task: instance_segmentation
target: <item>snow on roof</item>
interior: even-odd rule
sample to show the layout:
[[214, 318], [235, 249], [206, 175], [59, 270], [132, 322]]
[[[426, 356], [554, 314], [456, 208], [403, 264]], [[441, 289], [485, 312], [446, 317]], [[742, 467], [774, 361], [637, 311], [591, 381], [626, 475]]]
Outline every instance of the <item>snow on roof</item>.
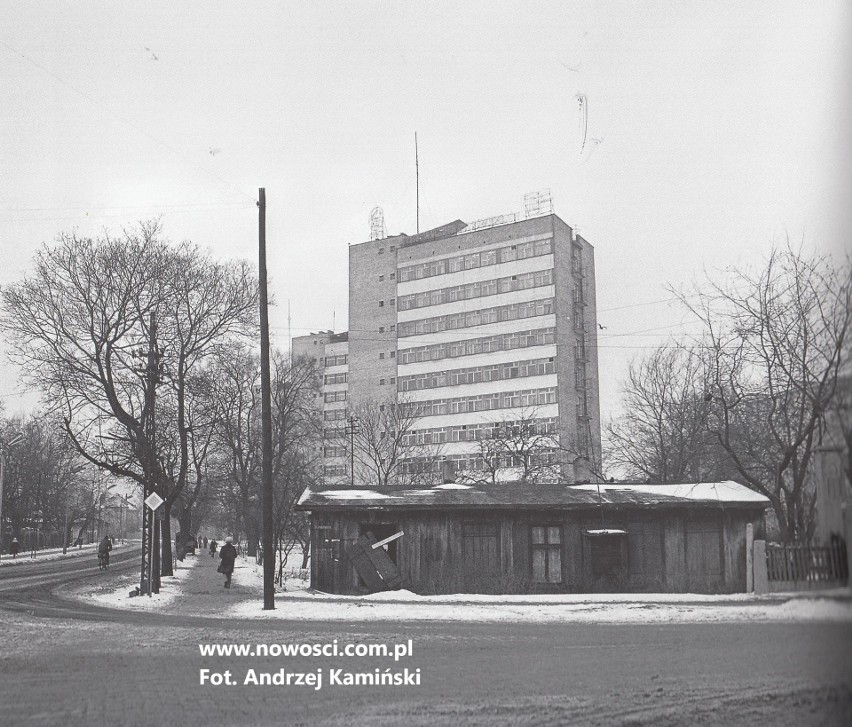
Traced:
[[330, 488], [315, 492], [307, 490], [297, 503], [300, 510], [310, 510], [323, 507], [364, 509], [373, 507], [421, 509], [425, 507], [480, 509], [587, 509], [601, 505], [608, 506], [654, 508], [681, 507], [723, 507], [728, 505], [760, 509], [769, 505], [767, 498], [732, 481], [713, 483], [673, 484], [643, 484], [611, 483], [572, 485], [562, 483], [544, 484], [514, 482], [483, 485], [448, 484], [418, 489], [394, 486], [371, 489]]
[[654, 484], [608, 483], [577, 485], [573, 488], [596, 491], [600, 488], [601, 493], [628, 492], [641, 493], [697, 501], [715, 501], [729, 503], [752, 502], [769, 503], [768, 498], [734, 481], [673, 484]]
[[614, 535], [626, 535], [627, 531], [619, 529], [590, 529], [584, 531], [585, 534], [591, 536]]
[[299, 499], [300, 504], [312, 497], [323, 497], [328, 500], [386, 500], [391, 498], [391, 495], [387, 495], [383, 492], [378, 492], [375, 490], [357, 490], [346, 488], [338, 490], [320, 490], [316, 492], [311, 492], [310, 489], [306, 490]]

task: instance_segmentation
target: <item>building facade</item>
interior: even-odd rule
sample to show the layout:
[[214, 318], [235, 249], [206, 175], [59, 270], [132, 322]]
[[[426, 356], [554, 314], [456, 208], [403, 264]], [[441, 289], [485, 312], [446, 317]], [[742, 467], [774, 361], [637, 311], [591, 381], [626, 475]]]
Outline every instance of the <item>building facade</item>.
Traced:
[[292, 342], [292, 351], [294, 358], [303, 357], [312, 360], [321, 371], [321, 388], [316, 406], [322, 410], [323, 432], [322, 450], [323, 474], [327, 482], [343, 482], [348, 476], [349, 471], [345, 452], [341, 442], [341, 432], [345, 429], [348, 410], [348, 378], [349, 374], [348, 357], [348, 333], [320, 332], [295, 338]]
[[[560, 444], [538, 455], [559, 466], [558, 479], [573, 481], [591, 480], [599, 470], [600, 442], [594, 259], [594, 248], [553, 213], [539, 217], [484, 226], [457, 221], [417, 235], [397, 235], [350, 246], [349, 329], [344, 354], [331, 352], [333, 334], [329, 332], [294, 339], [294, 354], [316, 351], [326, 364], [323, 408], [330, 427], [348, 417], [336, 409], [354, 411], [369, 401], [378, 406], [402, 402], [418, 411], [417, 423], [406, 434], [405, 443], [422, 451], [429, 448], [456, 472], [475, 472], [483, 467], [482, 439], [521, 426]], [[338, 380], [327, 361], [345, 355], [344, 381]], [[510, 457], [504, 461], [505, 479], [512, 479], [518, 464]], [[329, 472], [342, 472], [346, 462], [328, 462]]]

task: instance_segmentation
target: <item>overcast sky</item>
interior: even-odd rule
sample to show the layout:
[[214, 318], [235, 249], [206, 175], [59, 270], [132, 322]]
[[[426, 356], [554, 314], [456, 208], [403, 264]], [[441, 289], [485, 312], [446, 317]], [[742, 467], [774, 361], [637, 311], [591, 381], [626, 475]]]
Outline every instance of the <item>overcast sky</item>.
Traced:
[[[347, 325], [348, 245], [369, 239], [369, 211], [381, 205], [389, 234], [415, 233], [414, 132], [419, 140], [421, 228], [521, 211], [525, 192], [550, 189], [556, 213], [596, 246], [602, 406], [604, 419], [617, 408], [618, 385], [632, 356], [695, 328], [666, 292], [665, 284], [688, 284], [706, 269], [757, 263], [785, 234], [811, 248], [841, 250], [849, 227], [850, 99], [848, 1], [598, 2], [219, 2], [0, 2], [0, 285], [22, 278], [39, 246], [72, 227], [87, 235], [159, 216], [170, 239], [190, 239], [222, 257], [256, 257], [256, 188], [266, 187], [274, 343], [286, 348], [289, 306], [292, 335]], [[9, 412], [35, 406], [11, 364], [0, 367], [0, 394]], [[577, 93], [587, 97], [587, 143], [582, 153]]]

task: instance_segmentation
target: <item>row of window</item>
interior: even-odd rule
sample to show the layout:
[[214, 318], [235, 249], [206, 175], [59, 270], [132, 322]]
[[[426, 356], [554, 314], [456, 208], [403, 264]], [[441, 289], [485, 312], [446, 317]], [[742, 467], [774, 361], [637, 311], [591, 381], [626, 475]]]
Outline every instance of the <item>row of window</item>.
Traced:
[[553, 284], [554, 278], [553, 269], [531, 272], [489, 280], [473, 282], [451, 287], [400, 296], [398, 300], [398, 309], [402, 311], [472, 299], [520, 290], [529, 289]]
[[331, 356], [325, 356], [324, 360], [325, 366], [345, 365], [348, 361], [348, 355], [344, 354], [339, 355]]
[[342, 457], [346, 455], [346, 451], [345, 447], [339, 446], [325, 446], [323, 449], [323, 453], [324, 457], [329, 458], [335, 458]]
[[348, 379], [348, 375], [345, 371], [341, 373], [327, 374], [324, 377], [324, 384], [328, 385], [335, 384], [347, 383]]
[[398, 390], [403, 391], [414, 391], [440, 387], [472, 384], [477, 383], [528, 377], [555, 373], [555, 359], [551, 357], [524, 361], [504, 363], [487, 366], [458, 369], [435, 372], [399, 377], [398, 382]]
[[334, 402], [347, 401], [348, 397], [348, 391], [336, 391], [334, 392], [328, 392], [324, 394], [324, 399], [325, 403], [330, 403]]
[[557, 391], [555, 387], [522, 391], [494, 392], [474, 396], [418, 402], [416, 405], [418, 414], [423, 417], [450, 414], [458, 414], [493, 410], [497, 409], [538, 406], [557, 402]]
[[[405, 446], [409, 446], [455, 442], [478, 441], [483, 439], [501, 435], [505, 430], [507, 425], [503, 423], [480, 423], [476, 424], [443, 427], [419, 430], [414, 430], [404, 435], [402, 439]], [[542, 434], [555, 434], [557, 419], [553, 418], [536, 419], [530, 426], [531, 433]]]
[[342, 409], [328, 410], [323, 412], [323, 417], [325, 422], [334, 421], [338, 421], [345, 420], [347, 416], [347, 410], [343, 408]]
[[520, 243], [486, 251], [473, 253], [407, 266], [399, 269], [399, 280], [402, 282], [472, 269], [517, 260], [549, 254], [553, 252], [552, 239]]
[[342, 476], [346, 474], [346, 469], [345, 465], [324, 465], [324, 475], [333, 477]]
[[554, 312], [554, 298], [549, 298], [470, 311], [465, 311], [412, 321], [398, 323], [398, 334], [400, 338], [409, 336], [433, 333], [515, 320], [551, 314]]
[[555, 328], [550, 327], [510, 333], [494, 335], [447, 343], [442, 343], [416, 347], [400, 351], [398, 357], [399, 364], [409, 364], [501, 351], [556, 343]]
[[[472, 453], [468, 454], [449, 455], [438, 459], [434, 457], [414, 457], [403, 460], [402, 465], [403, 472], [407, 474], [418, 474], [441, 473], [445, 462], [452, 462], [453, 472], [484, 472], [493, 467], [499, 468], [520, 467], [525, 465], [520, 456], [507, 453], [496, 455], [488, 466], [482, 455]], [[542, 449], [529, 454], [530, 465], [555, 465], [560, 463], [559, 451], [554, 449]]]

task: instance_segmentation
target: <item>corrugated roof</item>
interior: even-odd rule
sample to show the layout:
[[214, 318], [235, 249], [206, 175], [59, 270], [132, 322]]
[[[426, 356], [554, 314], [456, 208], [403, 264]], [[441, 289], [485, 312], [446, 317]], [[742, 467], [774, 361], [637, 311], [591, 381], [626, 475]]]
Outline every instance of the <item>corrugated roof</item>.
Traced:
[[[495, 485], [446, 485], [417, 489], [396, 487], [376, 488], [372, 490], [329, 487], [305, 491], [296, 507], [303, 510], [337, 509], [590, 509], [599, 505], [598, 485], [535, 484], [507, 483]], [[605, 505], [650, 508], [681, 507], [743, 507], [761, 509], [770, 505], [767, 498], [733, 481], [715, 483], [642, 485], [607, 483], [600, 484], [600, 502]]]

